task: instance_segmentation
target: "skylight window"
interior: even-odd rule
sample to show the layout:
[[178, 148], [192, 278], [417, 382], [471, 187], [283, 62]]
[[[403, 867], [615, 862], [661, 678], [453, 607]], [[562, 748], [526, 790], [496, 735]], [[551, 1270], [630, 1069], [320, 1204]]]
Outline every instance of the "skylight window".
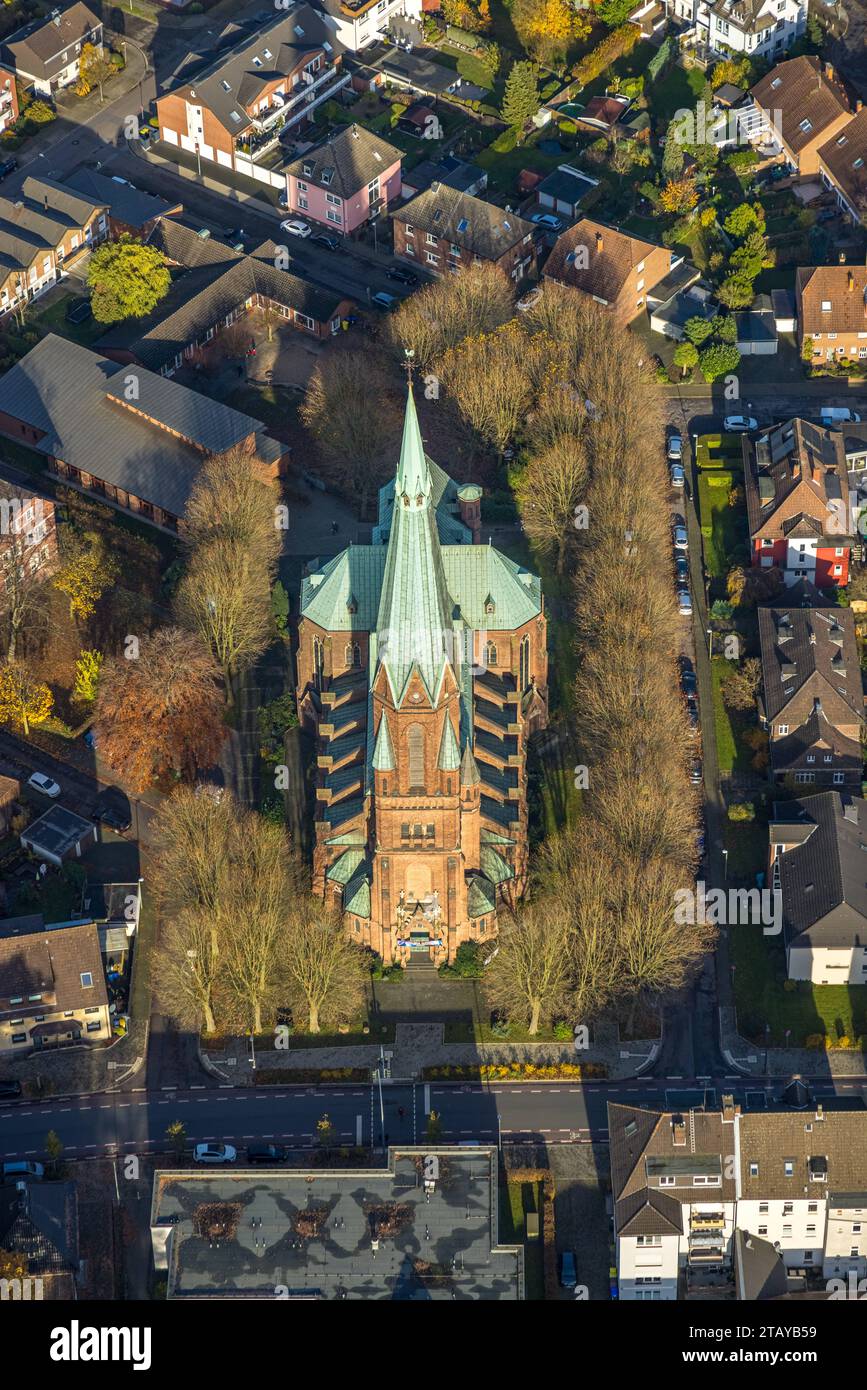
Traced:
[[330, 42], [324, 41], [322, 46], [325, 51], [329, 53], [333, 53], [333, 47]]
[[457, 232], [460, 233], [465, 232], [467, 229], [469, 224], [467, 218], [462, 218], [457, 225]]
[[853, 163], [853, 168], [857, 169], [862, 167], [864, 163], [863, 158], [859, 156]]
[[799, 123], [799, 127], [802, 132], [807, 133], [812, 130], [812, 123], [807, 117]]
[[229, 83], [225, 79], [221, 81], [221, 85], [224, 90], [228, 92], [231, 91], [231, 87]]
[[503, 227], [508, 230], [511, 230], [511, 224], [508, 220], [504, 219], [503, 223]]
[[230, 114], [232, 120], [237, 123], [240, 123], [241, 118], [238, 112], [233, 109]]
[[258, 68], [262, 66], [262, 61], [257, 55], [253, 60], [253, 64]]
[[838, 139], [836, 143], [839, 146], [845, 145], [847, 142], [847, 138], [844, 133]]
[[296, 24], [294, 27], [295, 34], [299, 37], [304, 37], [304, 30], [301, 26]]
[[266, 47], [263, 51], [263, 55], [265, 59], [272, 59], [273, 56], [271, 50]]
[[778, 88], [781, 84], [782, 79], [779, 76], [773, 79], [771, 85], [771, 89], [774, 90]]

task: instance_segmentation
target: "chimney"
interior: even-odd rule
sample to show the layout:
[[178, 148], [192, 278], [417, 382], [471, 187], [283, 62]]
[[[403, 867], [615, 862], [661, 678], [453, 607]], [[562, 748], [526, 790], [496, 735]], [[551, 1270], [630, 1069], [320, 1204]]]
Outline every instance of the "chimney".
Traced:
[[686, 1145], [686, 1126], [682, 1115], [677, 1114], [672, 1116], [671, 1122], [672, 1136], [672, 1142], [674, 1147], [681, 1147]]
[[850, 269], [847, 274], [847, 288], [850, 293], [854, 290], [854, 276], [852, 270]]
[[835, 74], [834, 68], [831, 63], [826, 62], [824, 65], [824, 71], [826, 79], [830, 82], [833, 82]]
[[604, 245], [604, 239], [602, 231], [596, 231], [596, 251], [597, 255], [602, 253]]
[[863, 108], [863, 102], [859, 97], [855, 103], [855, 114], [860, 113]]

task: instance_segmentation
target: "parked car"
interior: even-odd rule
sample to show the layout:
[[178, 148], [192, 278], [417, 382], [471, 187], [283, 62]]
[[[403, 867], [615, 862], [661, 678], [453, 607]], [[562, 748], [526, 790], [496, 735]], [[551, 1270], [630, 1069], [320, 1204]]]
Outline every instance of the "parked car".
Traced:
[[18, 168], [18, 161], [13, 158], [0, 162], [0, 181]]
[[289, 218], [280, 222], [280, 230], [285, 232], [289, 235], [301, 238], [305, 238], [311, 236], [311, 229], [310, 225], [298, 219]]
[[4, 1161], [3, 1168], [3, 1179], [29, 1178], [35, 1180], [41, 1180], [44, 1176], [45, 1170], [43, 1165], [32, 1160]]
[[386, 278], [410, 286], [414, 286], [418, 284], [418, 277], [412, 270], [399, 266], [391, 266], [386, 269], [385, 274]]
[[375, 293], [371, 298], [371, 303], [378, 308], [386, 312], [393, 312], [398, 306], [398, 301], [395, 296], [391, 295], [383, 291]]
[[311, 244], [319, 245], [328, 250], [333, 251], [337, 251], [340, 245], [337, 239], [324, 233], [318, 233], [311, 238]]
[[78, 297], [70, 301], [66, 309], [65, 316], [66, 320], [72, 324], [81, 324], [89, 320], [92, 316], [92, 307], [89, 299], [85, 297]]
[[692, 602], [690, 592], [685, 588], [680, 588], [677, 593], [678, 611], [681, 616], [692, 616]]
[[689, 777], [691, 785], [696, 787], [701, 785], [703, 778], [702, 764], [700, 759], [693, 758], [690, 765]]
[[21, 1082], [17, 1080], [0, 1080], [0, 1100], [17, 1098], [21, 1096], [22, 1092]]
[[686, 709], [691, 731], [696, 732], [700, 726], [699, 710], [697, 700], [695, 694], [689, 694], [686, 699]]
[[667, 453], [667, 457], [669, 461], [678, 462], [682, 462], [682, 436], [678, 433], [674, 433], [668, 438]]
[[121, 833], [128, 831], [131, 825], [131, 819], [129, 803], [123, 792], [111, 789], [107, 789], [98, 796], [94, 811], [94, 819]]
[[673, 530], [673, 543], [676, 550], [688, 550], [688, 534], [686, 526], [682, 524], [675, 523]]
[[675, 573], [678, 587], [682, 587], [689, 583], [689, 564], [687, 558], [682, 554], [675, 555]]
[[271, 1164], [284, 1162], [287, 1156], [288, 1151], [285, 1146], [267, 1143], [248, 1145], [246, 1152], [247, 1162], [251, 1164]]
[[862, 417], [848, 408], [838, 407], [821, 407], [820, 412], [820, 420], [825, 427], [845, 423], [859, 423]]
[[535, 224], [551, 231], [560, 231], [563, 227], [563, 223], [562, 219], [552, 214], [538, 212], [531, 215], [530, 221]]
[[739, 433], [757, 430], [758, 426], [756, 419], [752, 417], [740, 415], [731, 415], [724, 418], [723, 425], [724, 431], [728, 433]]
[[560, 1266], [560, 1283], [563, 1288], [574, 1289], [577, 1284], [577, 1274], [575, 1253], [571, 1251], [563, 1251], [560, 1256], [559, 1262]]
[[680, 681], [682, 693], [687, 699], [694, 698], [697, 693], [697, 680], [694, 670], [690, 669], [682, 669]]
[[58, 783], [46, 775], [35, 771], [28, 779], [27, 785], [31, 788], [53, 799], [59, 796], [61, 792], [61, 788]]
[[678, 463], [673, 462], [669, 464], [670, 472], [670, 482], [672, 487], [676, 489], [684, 489], [685, 475], [682, 465]]
[[208, 1142], [196, 1145], [193, 1154], [194, 1161], [197, 1163], [217, 1165], [234, 1163], [238, 1153], [233, 1146], [221, 1143]]

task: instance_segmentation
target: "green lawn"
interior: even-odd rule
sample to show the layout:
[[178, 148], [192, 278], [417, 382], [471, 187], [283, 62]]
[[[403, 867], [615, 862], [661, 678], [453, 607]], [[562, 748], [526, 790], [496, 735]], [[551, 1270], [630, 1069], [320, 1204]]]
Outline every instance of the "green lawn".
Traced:
[[[763, 935], [761, 928], [744, 926], [731, 928], [729, 934], [739, 1032], [760, 1045], [765, 1039], [765, 1024], [769, 1025], [768, 1042], [772, 1046], [802, 1046], [809, 1036], [821, 1033], [834, 1037], [858, 1037], [867, 1033], [867, 985], [814, 986], [807, 982], [797, 982], [793, 988], [786, 989], [785, 955], [782, 938]], [[791, 1030], [787, 1041], [786, 1029]]]
[[532, 141], [510, 150], [495, 150], [492, 144], [472, 156], [474, 162], [487, 171], [490, 186], [500, 191], [512, 193], [516, 190], [517, 180], [521, 170], [526, 169], [545, 175], [551, 172], [564, 162], [568, 162], [568, 154], [547, 154], [539, 149]]
[[735, 664], [722, 657], [714, 657], [712, 663], [712, 676], [714, 707], [714, 720], [719, 770], [722, 775], [730, 774], [739, 765], [742, 757], [731, 715], [723, 703], [721, 686], [728, 673], [735, 669]]
[[674, 64], [664, 77], [650, 87], [648, 94], [650, 101], [651, 114], [659, 127], [665, 127], [677, 111], [683, 109], [694, 109], [696, 102], [702, 91], [706, 80], [704, 72], [698, 68], [687, 70]]
[[709, 576], [715, 580], [724, 579], [732, 564], [731, 556], [737, 548], [747, 544], [747, 527], [743, 506], [730, 506], [729, 495], [737, 480], [729, 471], [708, 469], [699, 474], [698, 496], [705, 562]]
[[[509, 1182], [504, 1171], [501, 1167], [499, 1181], [499, 1212], [498, 1231], [500, 1244], [524, 1244], [525, 1291], [527, 1300], [544, 1300], [544, 1254], [542, 1222], [543, 1216], [543, 1184], [536, 1182]], [[530, 1240], [526, 1238], [526, 1214], [528, 1210], [536, 1210], [539, 1218], [539, 1236]]]
[[28, 317], [28, 325], [43, 333], [51, 332], [85, 346], [89, 347], [107, 332], [107, 326], [98, 322], [92, 317], [82, 324], [71, 324], [66, 318], [66, 311], [74, 296], [64, 295], [58, 297], [51, 303], [39, 308]]

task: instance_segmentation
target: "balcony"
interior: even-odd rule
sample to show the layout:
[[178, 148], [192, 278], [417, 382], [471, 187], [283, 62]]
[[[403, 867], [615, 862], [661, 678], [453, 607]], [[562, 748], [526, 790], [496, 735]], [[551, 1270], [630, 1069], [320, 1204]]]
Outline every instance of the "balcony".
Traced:
[[688, 1252], [688, 1265], [692, 1267], [706, 1265], [723, 1265], [726, 1260], [725, 1250], [721, 1244], [695, 1247], [691, 1246]]
[[346, 85], [349, 80], [349, 74], [344, 74], [336, 67], [330, 66], [311, 82], [299, 84], [284, 101], [271, 107], [264, 113], [252, 118], [253, 124], [257, 130], [264, 131], [272, 129], [283, 117], [286, 124], [291, 124], [313, 105], [318, 105], [320, 101], [327, 99]]
[[703, 1232], [714, 1230], [722, 1230], [725, 1226], [725, 1214], [721, 1212], [703, 1212], [690, 1214], [690, 1231]]

